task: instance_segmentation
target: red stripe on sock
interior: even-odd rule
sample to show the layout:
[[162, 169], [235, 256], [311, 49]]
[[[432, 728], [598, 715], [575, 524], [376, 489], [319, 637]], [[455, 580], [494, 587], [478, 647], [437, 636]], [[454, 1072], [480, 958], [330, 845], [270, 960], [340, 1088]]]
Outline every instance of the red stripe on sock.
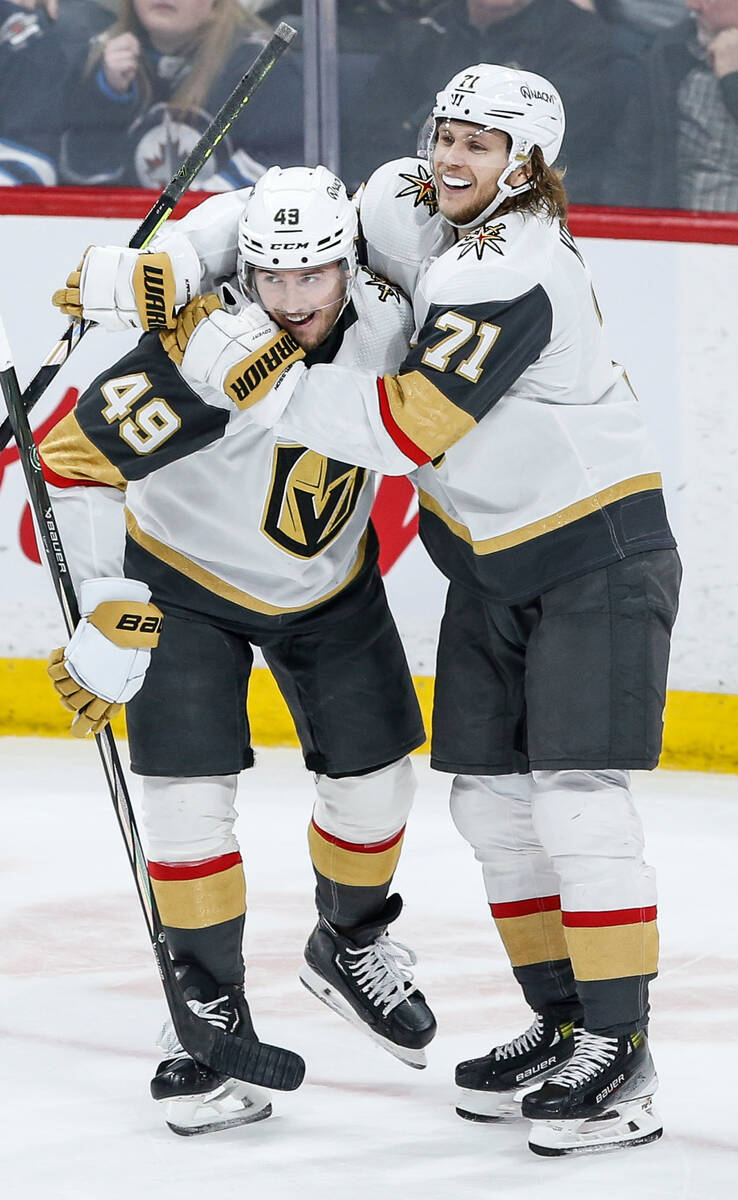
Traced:
[[647, 907], [596, 912], [563, 912], [562, 919], [564, 926], [574, 928], [578, 927], [585, 928], [608, 927], [652, 922], [656, 920], [657, 914], [656, 905]]
[[559, 910], [561, 906], [558, 894], [550, 896], [541, 897], [506, 903], [490, 903], [490, 908], [495, 919], [503, 918], [518, 917], [540, 912], [547, 912]]
[[348, 851], [371, 854], [384, 852], [397, 844], [403, 836], [405, 829], [404, 825], [397, 833], [382, 841], [374, 843], [351, 843], [334, 836], [323, 830], [312, 820], [313, 829], [326, 841]]
[[198, 862], [190, 862], [171, 864], [148, 861], [148, 870], [151, 878], [162, 881], [181, 880], [188, 880], [202, 878], [220, 873], [240, 863], [242, 859], [239, 851]]
[[378, 377], [377, 382], [380, 413], [383, 423], [389, 435], [401, 451], [409, 458], [418, 465], [422, 465], [431, 461], [429, 456], [414, 443], [396, 422], [392, 414], [386, 389], [383, 378]]

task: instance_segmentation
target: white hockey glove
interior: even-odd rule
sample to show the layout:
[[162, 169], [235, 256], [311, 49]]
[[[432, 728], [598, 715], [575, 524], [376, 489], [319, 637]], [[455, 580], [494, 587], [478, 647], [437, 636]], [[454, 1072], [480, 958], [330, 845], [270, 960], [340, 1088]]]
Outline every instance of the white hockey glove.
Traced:
[[47, 671], [64, 707], [77, 714], [70, 729], [74, 736], [83, 737], [89, 732], [98, 733], [126, 702], [140, 690], [149, 664], [151, 649], [157, 645], [162, 621], [162, 612], [150, 602], [150, 590], [144, 582], [127, 579], [104, 578], [85, 580], [80, 589], [80, 620], [66, 649], [54, 650], [50, 656]]
[[175, 322], [175, 310], [189, 301], [199, 288], [201, 267], [197, 253], [187, 238], [179, 234], [169, 234], [164, 242], [165, 248], [153, 253], [112, 246], [92, 246], [87, 249], [77, 270], [69, 275], [66, 286], [53, 294], [52, 303], [70, 316], [95, 321], [111, 333], [136, 327], [151, 330], [171, 328]]
[[196, 385], [202, 383], [225, 394], [241, 410], [248, 409], [270, 393], [278, 393], [280, 402], [285, 405], [305, 367], [299, 360], [304, 358], [304, 352], [290, 333], [280, 328], [257, 304], [249, 304], [237, 313], [226, 312], [215, 295], [196, 298], [180, 312], [174, 331], [160, 334], [161, 341], [170, 356], [180, 367], [185, 378]]

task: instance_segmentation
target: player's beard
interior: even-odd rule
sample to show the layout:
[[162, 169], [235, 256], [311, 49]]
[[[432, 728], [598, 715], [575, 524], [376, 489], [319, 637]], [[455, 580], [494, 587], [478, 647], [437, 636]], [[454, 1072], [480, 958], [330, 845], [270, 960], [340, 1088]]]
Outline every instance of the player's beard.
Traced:
[[343, 298], [324, 308], [315, 310], [310, 321], [304, 326], [296, 325], [291, 322], [287, 314], [278, 312], [270, 314], [275, 321], [292, 335], [302, 349], [307, 352], [317, 349], [328, 337], [338, 318], [343, 306]]

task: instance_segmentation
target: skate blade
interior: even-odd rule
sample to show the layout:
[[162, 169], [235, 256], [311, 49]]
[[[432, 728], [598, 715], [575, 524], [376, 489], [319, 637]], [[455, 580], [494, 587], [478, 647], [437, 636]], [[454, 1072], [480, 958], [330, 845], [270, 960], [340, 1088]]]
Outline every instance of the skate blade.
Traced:
[[252, 1086], [246, 1087], [240, 1083], [229, 1092], [226, 1084], [209, 1093], [193, 1097], [186, 1097], [160, 1102], [166, 1104], [165, 1122], [171, 1131], [180, 1136], [191, 1136], [233, 1128], [267, 1119], [273, 1113], [268, 1093]]
[[466, 1120], [482, 1123], [506, 1122], [522, 1120], [521, 1104], [522, 1091], [489, 1092], [471, 1089], [459, 1089], [456, 1100], [455, 1110], [458, 1116]]
[[598, 1117], [581, 1120], [557, 1121], [532, 1121], [528, 1147], [533, 1153], [543, 1156], [556, 1156], [599, 1153], [644, 1145], [659, 1139], [663, 1133], [662, 1123], [652, 1110], [651, 1099], [647, 1098], [609, 1111]]
[[425, 1049], [413, 1049], [400, 1046], [372, 1030], [360, 1017], [344, 997], [306, 964], [299, 973], [300, 980], [307, 989], [328, 1007], [364, 1033], [393, 1056], [414, 1069], [424, 1069], [427, 1065]]

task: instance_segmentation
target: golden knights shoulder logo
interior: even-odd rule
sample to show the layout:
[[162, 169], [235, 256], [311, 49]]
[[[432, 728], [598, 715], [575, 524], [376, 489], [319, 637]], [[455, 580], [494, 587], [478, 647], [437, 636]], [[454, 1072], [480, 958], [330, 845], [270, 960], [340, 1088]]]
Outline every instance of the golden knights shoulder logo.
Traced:
[[485, 250], [489, 249], [500, 255], [505, 254], [499, 243], [505, 244], [506, 240], [501, 234], [505, 227], [504, 222], [499, 222], [494, 225], [484, 225], [479, 229], [463, 238], [459, 244], [460, 248], [458, 256], [459, 260], [474, 250], [478, 260], [482, 260]]
[[261, 528], [268, 538], [282, 549], [300, 558], [312, 558], [324, 550], [344, 528], [354, 511], [366, 479], [366, 469], [330, 459], [300, 445], [287, 444], [275, 446], [272, 468], [272, 478]]
[[422, 205], [428, 208], [430, 215], [435, 215], [438, 211], [438, 207], [434, 178], [423, 165], [419, 163], [417, 175], [400, 173], [400, 178], [408, 182], [409, 186], [397, 193], [397, 198], [412, 196], [414, 200], [414, 207], [416, 208]]
[[389, 298], [401, 303], [402, 295], [400, 289], [386, 280], [372, 272], [368, 268], [364, 268], [365, 273], [370, 277], [365, 280], [367, 286], [377, 288], [379, 293], [379, 300], [385, 304]]

